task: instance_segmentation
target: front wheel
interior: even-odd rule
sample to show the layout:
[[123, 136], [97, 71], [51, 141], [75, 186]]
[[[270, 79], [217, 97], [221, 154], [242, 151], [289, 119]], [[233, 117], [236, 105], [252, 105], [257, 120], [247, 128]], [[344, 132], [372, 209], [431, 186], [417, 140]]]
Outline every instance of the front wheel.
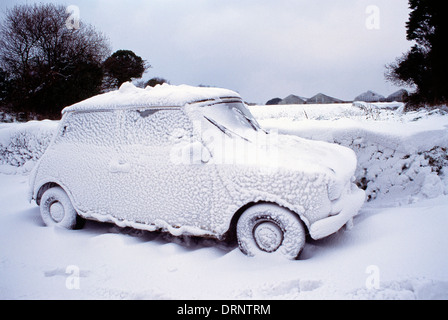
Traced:
[[278, 253], [289, 259], [296, 259], [304, 247], [306, 239], [306, 230], [300, 218], [294, 213], [287, 209], [274, 204], [259, 204], [251, 207], [244, 212], [239, 219], [237, 225], [237, 237], [240, 249], [244, 253], [250, 256], [256, 256], [265, 253]]
[[57, 226], [66, 229], [80, 229], [84, 224], [85, 220], [79, 216], [74, 208], [68, 195], [61, 187], [54, 187], [45, 191], [40, 202], [40, 210], [42, 219], [47, 226]]

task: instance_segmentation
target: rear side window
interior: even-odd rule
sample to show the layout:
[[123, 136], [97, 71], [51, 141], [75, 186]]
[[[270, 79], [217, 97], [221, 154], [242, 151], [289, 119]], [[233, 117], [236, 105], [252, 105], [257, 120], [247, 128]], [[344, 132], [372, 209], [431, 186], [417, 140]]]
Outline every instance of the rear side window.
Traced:
[[111, 111], [97, 111], [95, 112], [86, 112], [68, 113], [64, 120], [63, 125], [60, 129], [56, 143], [78, 143], [102, 146], [113, 146], [116, 132], [115, 128], [116, 126], [115, 114]]

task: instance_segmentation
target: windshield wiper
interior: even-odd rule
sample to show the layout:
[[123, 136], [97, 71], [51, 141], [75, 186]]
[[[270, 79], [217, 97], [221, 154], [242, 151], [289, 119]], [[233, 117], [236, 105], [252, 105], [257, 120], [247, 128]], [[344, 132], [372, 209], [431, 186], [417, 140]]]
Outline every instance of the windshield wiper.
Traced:
[[248, 139], [234, 132], [219, 124], [215, 121], [205, 116], [203, 117], [215, 126], [221, 131], [229, 137], [232, 138], [232, 135], [235, 135], [244, 140], [248, 142], [250, 142]]
[[245, 117], [251, 126], [255, 131], [259, 131], [260, 128], [256, 125], [255, 124], [252, 119], [249, 118], [245, 116]]
[[215, 126], [221, 131], [228, 136], [231, 137], [231, 135], [225, 127], [220, 125], [215, 121], [205, 116], [204, 117], [205, 119], [209, 121], [209, 122]]

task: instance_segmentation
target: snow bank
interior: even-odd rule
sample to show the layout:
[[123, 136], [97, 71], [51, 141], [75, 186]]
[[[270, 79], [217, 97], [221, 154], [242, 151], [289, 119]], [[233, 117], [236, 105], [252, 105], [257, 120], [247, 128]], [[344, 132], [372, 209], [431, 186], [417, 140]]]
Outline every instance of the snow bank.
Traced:
[[0, 173], [5, 173], [9, 174], [29, 172], [33, 167], [36, 161], [38, 160], [50, 143], [57, 128], [58, 122], [46, 120], [44, 121], [31, 121], [27, 123], [20, 123], [0, 124]]
[[402, 113], [400, 104], [364, 104], [358, 103], [354, 106], [348, 104], [321, 106], [309, 106], [267, 107], [255, 106], [250, 109], [263, 126], [269, 129], [278, 129], [280, 133], [291, 134], [310, 139], [337, 143], [351, 148], [357, 153], [358, 165], [356, 173], [356, 183], [366, 191], [369, 200], [379, 199], [402, 203], [410, 203], [423, 198], [432, 198], [448, 193], [448, 119], [442, 111]]

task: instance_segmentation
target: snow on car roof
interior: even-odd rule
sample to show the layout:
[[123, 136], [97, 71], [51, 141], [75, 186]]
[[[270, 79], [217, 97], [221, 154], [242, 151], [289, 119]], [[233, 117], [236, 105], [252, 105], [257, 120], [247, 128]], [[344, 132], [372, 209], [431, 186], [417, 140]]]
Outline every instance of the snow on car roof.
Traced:
[[78, 111], [112, 110], [130, 107], [180, 107], [188, 103], [225, 98], [241, 98], [239, 94], [231, 90], [219, 88], [205, 87], [195, 87], [187, 85], [174, 85], [164, 84], [153, 87], [148, 87], [145, 89], [139, 88], [128, 82], [122, 85], [118, 90], [98, 95], [65, 108], [62, 113]]

